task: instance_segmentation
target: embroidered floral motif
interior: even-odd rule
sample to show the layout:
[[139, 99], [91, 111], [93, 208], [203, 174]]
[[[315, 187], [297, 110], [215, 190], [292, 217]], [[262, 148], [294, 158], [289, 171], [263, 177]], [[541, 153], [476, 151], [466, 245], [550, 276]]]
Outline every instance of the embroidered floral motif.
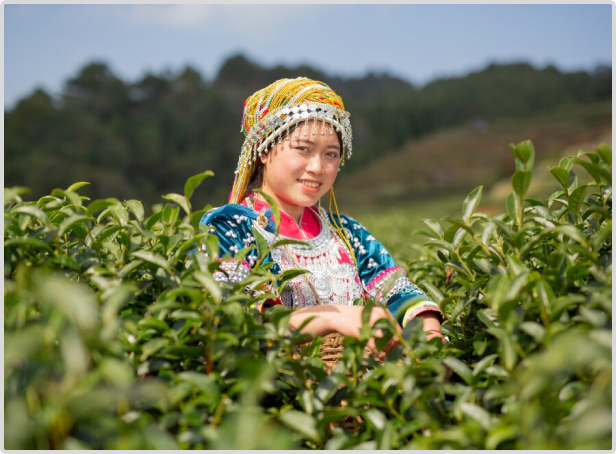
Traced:
[[228, 230], [225, 234], [225, 236], [235, 238], [233, 239], [237, 239], [238, 238], [237, 234], [233, 231], [232, 230]]

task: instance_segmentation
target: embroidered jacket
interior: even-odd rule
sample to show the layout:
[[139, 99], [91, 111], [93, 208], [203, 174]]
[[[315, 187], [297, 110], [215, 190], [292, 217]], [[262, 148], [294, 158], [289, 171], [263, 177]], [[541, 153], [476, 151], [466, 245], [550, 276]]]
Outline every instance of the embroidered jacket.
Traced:
[[[264, 236], [268, 244], [284, 238], [300, 239], [311, 246], [293, 245], [279, 246], [265, 258], [264, 262], [274, 261], [271, 271], [275, 274], [294, 268], [308, 269], [310, 273], [298, 276], [289, 281], [280, 295], [280, 300], [256, 307], [262, 311], [273, 304], [282, 304], [290, 308], [300, 308], [323, 304], [353, 304], [354, 300], [363, 296], [386, 302], [387, 307], [403, 326], [420, 313], [427, 311], [434, 311], [441, 315], [440, 307], [428, 298], [423, 291], [407, 278], [402, 268], [396, 265], [387, 249], [358, 222], [350, 217], [342, 215], [338, 217], [312, 207], [304, 210], [299, 225], [294, 219], [282, 212], [278, 236], [274, 236], [274, 224], [270, 210], [265, 211], [270, 223], [263, 229], [256, 221], [257, 211], [270, 206], [257, 199], [254, 210], [242, 204], [230, 204], [211, 210], [205, 214], [200, 223], [210, 227], [210, 231], [218, 235], [221, 256], [229, 252], [232, 257], [241, 249], [249, 247], [255, 243], [255, 230]], [[220, 281], [239, 281], [249, 274], [257, 259], [257, 252], [253, 249], [240, 264], [232, 260], [223, 263], [220, 271], [214, 274], [214, 278]], [[356, 258], [357, 268], [348, 252], [348, 247], [331, 226], [335, 223], [341, 225]], [[385, 296], [381, 290], [391, 277], [396, 280]], [[403, 314], [398, 310], [410, 300], [414, 303]]]

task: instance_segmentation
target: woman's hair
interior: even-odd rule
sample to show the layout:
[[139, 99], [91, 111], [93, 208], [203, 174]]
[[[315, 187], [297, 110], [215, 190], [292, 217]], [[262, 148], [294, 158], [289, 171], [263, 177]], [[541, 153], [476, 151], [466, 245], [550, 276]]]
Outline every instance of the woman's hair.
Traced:
[[264, 166], [258, 158], [255, 162], [255, 168], [254, 172], [249, 181], [242, 197], [242, 200], [246, 198], [256, 189], [261, 189], [263, 182], [263, 174]]

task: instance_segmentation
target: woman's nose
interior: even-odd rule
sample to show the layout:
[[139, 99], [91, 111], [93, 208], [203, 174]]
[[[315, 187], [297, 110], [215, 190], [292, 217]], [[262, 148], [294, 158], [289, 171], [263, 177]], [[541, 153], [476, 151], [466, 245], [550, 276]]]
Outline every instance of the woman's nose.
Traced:
[[310, 160], [307, 166], [307, 170], [312, 173], [316, 174], [320, 174], [324, 172], [324, 167], [320, 156], [315, 156], [310, 159]]

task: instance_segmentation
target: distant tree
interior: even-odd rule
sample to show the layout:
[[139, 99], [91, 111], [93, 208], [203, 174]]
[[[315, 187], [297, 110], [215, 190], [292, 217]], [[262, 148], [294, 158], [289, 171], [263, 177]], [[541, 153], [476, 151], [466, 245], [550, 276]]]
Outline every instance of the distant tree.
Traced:
[[331, 76], [307, 65], [264, 67], [238, 53], [228, 58], [212, 80], [205, 80], [195, 68], [188, 66], [177, 72], [146, 73], [137, 82], [126, 82], [117, 77], [105, 62], [97, 61], [87, 64], [65, 83], [63, 91], [56, 100], [39, 88], [5, 113], [5, 185], [29, 185], [35, 198], [57, 187], [65, 187], [78, 180], [91, 181], [92, 185], [83, 191], [94, 197], [140, 198], [148, 204], [160, 202], [160, 194], [181, 191], [184, 180], [198, 171], [210, 169], [216, 173], [216, 184], [203, 186], [207, 194], [194, 194], [194, 206], [213, 200], [225, 201], [243, 138], [240, 133], [241, 107], [246, 97], [276, 79], [306, 76], [329, 83], [344, 99], [346, 108], [353, 113], [354, 157], [348, 164], [346, 174], [380, 156], [398, 149], [407, 142], [438, 130], [479, 118], [486, 120], [508, 117], [521, 117], [567, 105], [577, 105], [611, 99], [611, 67], [599, 67], [593, 72], [562, 73], [552, 65], [540, 70], [526, 63], [493, 64], [462, 77], [437, 79], [420, 88], [387, 73], [367, 73], [364, 77], [344, 78]]

